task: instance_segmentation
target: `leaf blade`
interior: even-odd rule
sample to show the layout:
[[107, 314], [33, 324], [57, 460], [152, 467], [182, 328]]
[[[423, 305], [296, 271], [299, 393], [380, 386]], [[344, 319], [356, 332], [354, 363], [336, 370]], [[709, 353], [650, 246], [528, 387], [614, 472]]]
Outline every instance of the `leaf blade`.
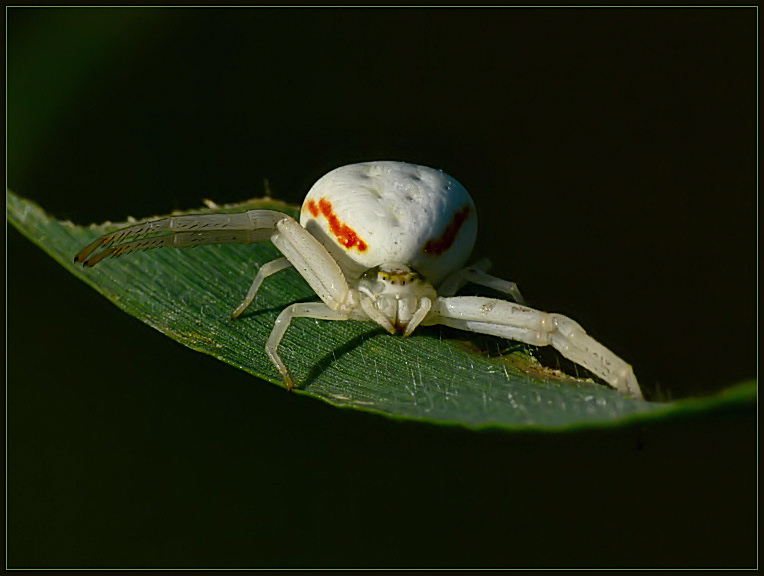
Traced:
[[[373, 324], [357, 322], [323, 322], [297, 318], [281, 343], [280, 352], [296, 381], [298, 392], [340, 407], [364, 410], [401, 418], [479, 427], [554, 429], [620, 423], [647, 416], [670, 413], [678, 403], [664, 405], [625, 398], [613, 390], [593, 382], [575, 379], [528, 361], [525, 355], [514, 353], [498, 359], [489, 358], [448, 337], [437, 327], [419, 329], [412, 337], [391, 336]], [[279, 273], [264, 284], [254, 305], [237, 321], [230, 320], [230, 312], [239, 302], [254, 277], [257, 266], [281, 256], [272, 244], [204, 246], [188, 250], [156, 250], [108, 260], [90, 270], [74, 264], [73, 255], [96, 237], [121, 225], [107, 223], [87, 228], [56, 220], [35, 204], [6, 191], [7, 218], [16, 228], [70, 271], [128, 313], [184, 345], [210, 355], [268, 381], [281, 385], [280, 377], [265, 354], [264, 345], [278, 313], [291, 302], [316, 300], [316, 296], [293, 268]], [[259, 208], [281, 210], [296, 216], [296, 208], [266, 200], [192, 212], [231, 211]]]

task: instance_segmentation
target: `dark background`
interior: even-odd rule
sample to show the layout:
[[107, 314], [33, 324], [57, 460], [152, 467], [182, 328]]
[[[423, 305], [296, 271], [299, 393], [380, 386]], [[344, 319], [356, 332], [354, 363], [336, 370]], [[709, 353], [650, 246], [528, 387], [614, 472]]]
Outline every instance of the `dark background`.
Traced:
[[[297, 204], [314, 180], [335, 166], [371, 159], [403, 160], [442, 168], [462, 182], [477, 201], [481, 227], [475, 256], [490, 255], [496, 275], [516, 281], [533, 306], [567, 314], [632, 364], [648, 397], [706, 396], [757, 374], [756, 10], [748, 9], [265, 10], [201, 9], [11, 9], [7, 11], [8, 186], [57, 216], [80, 224], [161, 214], [199, 206], [205, 197], [223, 204], [261, 195], [266, 177], [275, 196]], [[756, 421], [752, 411], [613, 430], [559, 434], [479, 432], [396, 421], [329, 407], [284, 391], [182, 347], [125, 315], [9, 228], [7, 265], [8, 565], [25, 566], [753, 566], [756, 561]]]

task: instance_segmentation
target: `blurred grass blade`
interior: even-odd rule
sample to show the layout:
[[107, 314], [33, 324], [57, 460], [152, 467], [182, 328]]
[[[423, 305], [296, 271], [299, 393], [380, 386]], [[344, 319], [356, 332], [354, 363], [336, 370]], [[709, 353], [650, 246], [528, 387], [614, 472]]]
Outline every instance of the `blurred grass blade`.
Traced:
[[[391, 336], [372, 323], [348, 322], [324, 322], [297, 318], [288, 331], [279, 349], [294, 378], [300, 393], [319, 398], [333, 405], [372, 411], [397, 417], [466, 425], [531, 428], [552, 428], [600, 425], [702, 410], [729, 402], [750, 402], [756, 395], [756, 383], [751, 383], [730, 394], [713, 399], [659, 404], [626, 398], [605, 386], [546, 369], [518, 351], [498, 358], [490, 358], [463, 342], [473, 336], [434, 328], [421, 328], [410, 338]], [[317, 299], [305, 281], [292, 268], [267, 279], [252, 307], [237, 321], [230, 320], [230, 313], [242, 299], [260, 265], [281, 256], [272, 244], [206, 246], [185, 250], [161, 249], [107, 260], [92, 270], [73, 264], [73, 255], [97, 237], [122, 225], [109, 224], [82, 227], [54, 219], [33, 203], [7, 192], [7, 218], [17, 229], [68, 269], [126, 312], [194, 350], [203, 352], [282, 387], [281, 378], [265, 354], [264, 345], [278, 313], [291, 302]], [[226, 207], [229, 212], [257, 208], [282, 210], [294, 216], [298, 209], [271, 201], [259, 200]], [[220, 211], [201, 208], [193, 213]]]

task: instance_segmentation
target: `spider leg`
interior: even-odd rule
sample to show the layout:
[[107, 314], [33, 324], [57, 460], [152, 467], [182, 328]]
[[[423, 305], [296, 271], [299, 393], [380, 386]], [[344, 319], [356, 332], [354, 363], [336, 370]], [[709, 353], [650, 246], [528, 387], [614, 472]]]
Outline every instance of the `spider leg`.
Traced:
[[205, 245], [234, 243], [243, 244], [261, 242], [270, 238], [272, 231], [265, 229], [257, 230], [237, 231], [180, 232], [115, 244], [93, 255], [84, 262], [85, 267], [93, 267], [107, 257], [118, 257], [132, 252], [166, 247], [179, 248], [191, 248]]
[[281, 258], [266, 263], [259, 269], [259, 270], [245, 297], [239, 305], [231, 312], [231, 318], [236, 319], [251, 305], [263, 281], [268, 277], [293, 265], [287, 258]]
[[423, 325], [442, 324], [464, 330], [493, 335], [539, 346], [551, 345], [572, 361], [586, 368], [625, 395], [643, 398], [631, 366], [588, 335], [576, 322], [565, 316], [543, 312], [515, 303], [495, 299], [466, 297], [437, 298]]
[[350, 289], [341, 268], [323, 245], [296, 221], [290, 218], [285, 218], [276, 224], [277, 232], [270, 238], [273, 243], [297, 270], [326, 305], [333, 310], [346, 312], [355, 307], [356, 302], [348, 302], [348, 296], [353, 293]]
[[[325, 247], [304, 228], [291, 218], [285, 218], [276, 224], [277, 231], [271, 236], [271, 241], [284, 254], [285, 260], [275, 260], [266, 272], [258, 272], [264, 277], [288, 266], [285, 259], [300, 273], [323, 302], [317, 303], [295, 303], [283, 310], [278, 317], [265, 347], [267, 354], [281, 374], [288, 389], [293, 390], [294, 384], [285, 365], [278, 354], [277, 348], [294, 317], [305, 317], [328, 320], [346, 320], [357, 314], [358, 294], [356, 290], [351, 290], [340, 267]], [[257, 277], [250, 291], [257, 289]]]
[[[271, 240], [284, 256], [261, 267], [244, 300], [231, 314], [234, 318], [241, 314], [252, 302], [263, 280], [267, 277], [290, 266], [294, 266], [321, 299], [323, 303], [297, 304], [290, 306], [279, 315], [266, 345], [267, 353], [282, 375], [288, 388], [292, 390], [293, 384], [285, 365], [278, 355], [277, 348], [293, 317], [307, 317], [331, 320], [346, 320], [357, 307], [357, 292], [350, 289], [342, 271], [325, 247], [291, 217], [281, 212], [265, 210], [253, 210], [245, 213], [225, 214], [187, 215], [161, 219], [129, 226], [100, 237], [77, 254], [75, 261], [91, 267], [109, 256], [118, 256], [132, 251], [170, 246], [177, 248], [217, 243], [244, 243]], [[91, 256], [100, 246], [106, 249]]]
[[487, 273], [492, 263], [488, 258], [484, 258], [474, 264], [456, 271], [445, 279], [438, 289], [438, 293], [442, 296], [447, 297], [455, 295], [457, 291], [468, 283], [471, 283], [487, 287], [509, 296], [518, 303], [523, 304], [524, 300], [516, 284], [512, 282], [498, 278]]
[[304, 317], [325, 320], [345, 320], [349, 318], [341, 313], [333, 310], [323, 303], [297, 303], [289, 306], [280, 313], [276, 320], [272, 331], [266, 343], [265, 347], [267, 354], [282, 376], [286, 387], [291, 391], [295, 386], [286, 366], [278, 354], [277, 348], [293, 318]]
[[[291, 218], [283, 213], [269, 210], [252, 210], [244, 213], [188, 215], [170, 217], [128, 226], [102, 236], [87, 246], [75, 256], [74, 261], [92, 267], [108, 256], [119, 256], [133, 251], [170, 246], [180, 248], [210, 244], [258, 242], [269, 239], [274, 232], [279, 221]], [[103, 251], [88, 259], [98, 247], [108, 247]]]
[[[171, 246], [178, 248], [197, 246], [207, 244], [259, 242], [270, 239], [312, 287], [319, 297], [333, 309], [338, 309], [344, 305], [350, 289], [339, 266], [324, 246], [291, 217], [281, 212], [266, 210], [251, 210], [243, 213], [220, 214], [182, 215], [131, 225], [100, 237], [77, 254], [74, 260], [90, 267], [110, 256], [119, 256], [134, 251]], [[257, 289], [253, 283], [250, 292], [253, 299]], [[277, 266], [266, 270], [271, 273], [283, 268]], [[91, 257], [92, 253], [100, 247], [107, 248]], [[249, 305], [249, 293], [243, 304]], [[244, 311], [237, 308], [238, 314]], [[265, 273], [260, 280], [269, 275]]]

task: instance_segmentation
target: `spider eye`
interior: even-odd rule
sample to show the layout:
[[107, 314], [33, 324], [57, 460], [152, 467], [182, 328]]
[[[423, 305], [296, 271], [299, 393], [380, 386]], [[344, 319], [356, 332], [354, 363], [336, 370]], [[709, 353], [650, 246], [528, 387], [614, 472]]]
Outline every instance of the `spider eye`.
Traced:
[[401, 265], [382, 265], [367, 270], [362, 277], [366, 284], [373, 285], [379, 283], [391, 286], [403, 286], [424, 280], [421, 275], [408, 267]]

